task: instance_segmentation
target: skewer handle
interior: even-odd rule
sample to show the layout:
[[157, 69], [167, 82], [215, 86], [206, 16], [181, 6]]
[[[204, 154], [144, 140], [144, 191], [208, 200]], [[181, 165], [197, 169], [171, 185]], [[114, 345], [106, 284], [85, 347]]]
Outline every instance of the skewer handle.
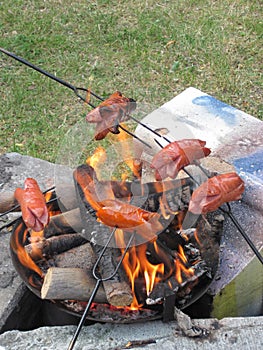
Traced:
[[90, 309], [92, 303], [95, 297], [100, 285], [102, 281], [101, 279], [98, 279], [88, 302], [82, 316], [80, 321], [75, 332], [69, 345], [68, 350], [72, 350], [73, 349], [80, 332], [83, 326], [87, 315]]

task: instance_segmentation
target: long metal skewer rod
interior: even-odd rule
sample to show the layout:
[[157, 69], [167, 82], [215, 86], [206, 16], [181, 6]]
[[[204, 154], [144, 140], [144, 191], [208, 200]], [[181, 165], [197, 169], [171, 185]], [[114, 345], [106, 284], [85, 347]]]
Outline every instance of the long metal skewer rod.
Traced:
[[219, 207], [219, 209], [229, 217], [236, 227], [246, 241], [257, 257], [258, 259], [261, 263], [263, 266], [263, 258], [262, 256], [251, 240], [250, 238], [243, 229], [233, 214], [229, 203], [226, 203], [228, 207], [228, 210], [223, 209], [225, 208]]
[[121, 258], [112, 274], [104, 278], [101, 277], [97, 275], [97, 271], [96, 271], [101, 260], [102, 259], [105, 252], [116, 230], [116, 228], [112, 230], [112, 231], [98, 258], [96, 262], [93, 267], [93, 275], [96, 280], [96, 284], [90, 297], [85, 309], [83, 313], [80, 321], [75, 332], [69, 345], [68, 350], [72, 350], [75, 344], [80, 332], [82, 328], [93, 301], [99, 288], [101, 283], [104, 281], [111, 280], [117, 272], [135, 236], [135, 231], [131, 236], [121, 257]]
[[[79, 88], [61, 79], [50, 73], [31, 63], [23, 58], [12, 53], [0, 47], [0, 51], [11, 57], [16, 60], [46, 76], [50, 78], [70, 89], [82, 100], [86, 102], [85, 98], [82, 97], [78, 92], [78, 90], [85, 91], [89, 91], [90, 94], [97, 98], [101, 100], [101, 98], [91, 91], [83, 88]], [[88, 103], [91, 107], [95, 107], [92, 104]]]
[[[226, 203], [228, 207], [228, 210], [223, 209], [225, 208], [219, 207], [219, 209], [229, 217], [235, 226], [241, 234], [250, 247], [257, 257], [263, 266], [263, 258], [262, 256], [250, 238], [239, 223], [233, 214], [231, 207], [229, 203]], [[200, 162], [194, 162], [195, 165], [198, 166], [201, 171], [209, 178], [210, 176], [208, 172], [198, 163]], [[200, 184], [185, 168], [183, 170], [197, 185], [201, 185]], [[163, 147], [158, 140], [155, 139], [155, 141], [162, 149]], [[168, 143], [172, 142], [166, 138], [165, 139]], [[155, 130], [154, 133], [156, 134]]]
[[[97, 107], [90, 102], [87, 102], [86, 98], [85, 98], [78, 93], [78, 91], [84, 91], [88, 93], [89, 93], [96, 98], [101, 101], [105, 100], [104, 99], [89, 89], [78, 87], [75, 86], [64, 80], [59, 78], [52, 74], [35, 65], [21, 57], [14, 54], [0, 47], [0, 51], [4, 53], [10, 57], [37, 71], [42, 74], [68, 88], [72, 90], [78, 98], [85, 102], [93, 108]], [[135, 138], [148, 147], [151, 148], [151, 146], [137, 136], [135, 135], [125, 128], [123, 126], [119, 125], [120, 128], [127, 133]], [[135, 120], [138, 122], [140, 121]]]

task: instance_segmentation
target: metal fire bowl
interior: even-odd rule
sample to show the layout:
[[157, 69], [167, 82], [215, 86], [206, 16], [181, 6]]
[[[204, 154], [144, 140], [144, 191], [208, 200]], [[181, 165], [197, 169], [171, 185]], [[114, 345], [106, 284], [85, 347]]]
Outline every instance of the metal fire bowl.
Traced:
[[[202, 275], [198, 284], [192, 288], [189, 298], [184, 298], [183, 302], [179, 298], [174, 305], [180, 309], [183, 309], [198, 301], [202, 295], [206, 293], [214, 277], [218, 267], [219, 247], [219, 243], [222, 230], [215, 234], [208, 232], [207, 223], [208, 218], [205, 220], [201, 219], [198, 224], [202, 230], [200, 239], [204, 240], [201, 250], [201, 255], [208, 265], [209, 273]], [[124, 308], [113, 309], [109, 304], [96, 304], [95, 303], [86, 319], [97, 322], [122, 323], [130, 323], [147, 321], [160, 319], [164, 317], [165, 310], [162, 304], [150, 306], [139, 310], [131, 311]], [[36, 295], [40, 298], [40, 292], [42, 284], [41, 278], [32, 270], [22, 264], [19, 259], [19, 251], [17, 247], [18, 242], [22, 242], [24, 235], [25, 225], [22, 218], [15, 223], [10, 240], [10, 245], [11, 255], [14, 267], [28, 288]], [[87, 303], [78, 301], [74, 302], [52, 300], [51, 302], [64, 311], [72, 315], [81, 317]], [[18, 235], [14, 233], [18, 225], [22, 225]]]

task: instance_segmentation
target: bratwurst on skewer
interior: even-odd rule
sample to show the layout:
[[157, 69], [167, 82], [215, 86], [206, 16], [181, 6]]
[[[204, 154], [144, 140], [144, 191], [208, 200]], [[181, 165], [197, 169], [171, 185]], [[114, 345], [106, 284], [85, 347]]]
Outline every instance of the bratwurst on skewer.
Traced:
[[20, 205], [22, 213], [22, 217], [27, 227], [32, 229], [37, 232], [42, 231], [49, 221], [49, 216], [44, 196], [42, 193], [36, 180], [32, 178], [26, 178], [24, 185], [24, 189], [20, 188], [16, 188], [14, 195], [16, 199]]
[[193, 161], [208, 156], [211, 152], [210, 148], [205, 147], [206, 142], [196, 139], [182, 139], [184, 140], [175, 141], [170, 143], [158, 152], [153, 158], [151, 163], [151, 167], [155, 169], [155, 177], [157, 181], [163, 180], [168, 177], [175, 178], [180, 170], [186, 166], [193, 163]]
[[244, 191], [244, 184], [243, 180], [239, 177], [237, 173], [231, 172], [232, 173], [221, 174], [208, 179], [207, 181], [202, 184], [193, 192], [189, 205], [189, 211], [195, 214], [205, 214], [214, 211], [220, 207], [224, 203], [234, 201], [241, 199], [241, 196]]
[[96, 123], [95, 135], [95, 139], [98, 140], [104, 139], [109, 132], [115, 134], [119, 133], [118, 124], [128, 119], [128, 115], [136, 109], [136, 103], [133, 99], [125, 97], [123, 94], [118, 91], [116, 91], [105, 100], [99, 104], [96, 108], [87, 114], [86, 120], [91, 123]]
[[148, 240], [155, 238], [157, 234], [164, 228], [159, 221], [161, 214], [150, 212], [127, 202], [124, 202], [115, 198], [112, 192], [107, 198], [100, 200], [96, 187], [98, 183], [94, 169], [90, 166], [85, 164], [78, 167], [74, 172], [74, 178], [78, 186], [82, 191], [86, 201], [94, 210], [97, 216], [97, 220], [108, 226], [122, 229], [131, 232], [135, 231], [144, 238]]

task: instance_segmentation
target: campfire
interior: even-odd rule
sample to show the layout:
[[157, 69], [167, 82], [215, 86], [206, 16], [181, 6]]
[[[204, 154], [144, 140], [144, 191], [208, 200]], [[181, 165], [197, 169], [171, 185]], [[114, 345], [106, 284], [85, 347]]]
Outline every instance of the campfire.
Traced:
[[[132, 246], [125, 255], [122, 265], [113, 279], [104, 282], [97, 295], [91, 313], [91, 319], [103, 321], [129, 321], [134, 320], [142, 318], [144, 314], [148, 317], [161, 318], [166, 298], [173, 295], [175, 304], [182, 308], [190, 304], [206, 291], [215, 273], [217, 267], [220, 235], [222, 231], [222, 216], [216, 215], [208, 221], [200, 219], [196, 227], [182, 230], [181, 223], [186, 213], [182, 208], [171, 222], [164, 232], [159, 235], [156, 241]], [[95, 242], [90, 231], [91, 240], [85, 238], [86, 234], [74, 232], [66, 223], [68, 218], [74, 215], [74, 220], [79, 220], [76, 224], [81, 227], [82, 221], [79, 210], [75, 209], [70, 212], [61, 213], [54, 207], [56, 203], [52, 203], [49, 209], [52, 216], [50, 222], [40, 234], [29, 230], [23, 222], [18, 222], [14, 228], [11, 240], [11, 248], [14, 264], [23, 279], [31, 290], [43, 299], [55, 300], [70, 311], [81, 314], [91, 294], [95, 284], [92, 274], [92, 268], [103, 246]], [[101, 264], [102, 274], [114, 271], [124, 249], [110, 247]], [[176, 188], [169, 190], [168, 194], [175, 198], [177, 207], [188, 205], [184, 201], [190, 194], [190, 181], [186, 181], [180, 197]], [[119, 246], [123, 248], [125, 237], [122, 230], [118, 229], [115, 233], [115, 238]], [[109, 229], [98, 224], [98, 233], [109, 235]], [[153, 193], [151, 199], [161, 197], [162, 193]], [[97, 315], [95, 310], [101, 310]]]
[[[185, 308], [200, 298], [207, 290], [217, 270], [219, 251], [219, 244], [223, 226], [223, 216], [217, 212], [197, 217], [194, 227], [183, 227], [187, 220], [189, 203], [197, 184], [188, 176], [164, 181], [142, 182], [142, 171], [138, 171], [137, 162], [129, 161], [130, 174], [120, 174], [121, 180], [100, 180], [102, 163], [106, 161], [106, 151], [100, 147], [87, 159], [86, 164], [81, 165], [74, 170], [75, 187], [64, 186], [68, 197], [76, 198], [76, 208], [66, 211], [61, 209], [63, 206], [53, 189], [45, 194], [50, 221], [39, 233], [29, 228], [22, 219], [15, 224], [10, 244], [14, 265], [29, 288], [41, 298], [54, 302], [68, 312], [82, 315], [95, 287], [94, 266], [105, 246], [107, 247], [95, 270], [95, 274], [104, 277], [114, 275], [109, 279], [103, 281], [97, 292], [87, 318], [98, 321], [130, 323], [144, 319], [148, 320], [161, 318], [168, 320], [175, 318], [171, 307]], [[92, 202], [101, 203], [104, 199], [118, 201], [118, 205], [127, 205], [133, 203], [130, 208], [151, 214], [153, 222], [149, 235], [146, 227], [118, 228], [113, 229], [98, 219]], [[158, 232], [154, 232], [155, 221], [158, 214]], [[126, 248], [133, 234], [132, 244]], [[113, 233], [110, 244], [106, 242]]]
[[[73, 204], [69, 205], [70, 210], [66, 210], [55, 189], [45, 194], [45, 199], [33, 179], [25, 179], [25, 189], [16, 189], [15, 196], [22, 210], [22, 219], [14, 225], [10, 244], [14, 265], [29, 288], [40, 298], [54, 302], [68, 312], [99, 321], [128, 323], [145, 319], [162, 318], [167, 321], [175, 318], [174, 309], [183, 309], [195, 302], [206, 292], [217, 270], [220, 240], [224, 218], [217, 210], [222, 203], [239, 199], [244, 189], [243, 181], [234, 172], [215, 176], [206, 172], [196, 160], [209, 156], [210, 150], [205, 146], [207, 142], [194, 139], [173, 141], [163, 138], [168, 144], [153, 156], [151, 162], [147, 164], [142, 158], [134, 157], [133, 133], [111, 127], [114, 120], [125, 121], [127, 113], [134, 109], [134, 102], [117, 92], [87, 115], [87, 120], [96, 124], [95, 139], [100, 140], [113, 133], [119, 159], [111, 176], [107, 178], [109, 163], [115, 163], [117, 159], [111, 160], [112, 150], [99, 147], [87, 157], [85, 163], [74, 168], [72, 186], [59, 184], [67, 198], [72, 198]], [[185, 168], [190, 164], [194, 164], [200, 172], [208, 176], [208, 180], [201, 184]], [[144, 181], [144, 171], [151, 174], [152, 181]], [[102, 126], [108, 131], [102, 132]]]

